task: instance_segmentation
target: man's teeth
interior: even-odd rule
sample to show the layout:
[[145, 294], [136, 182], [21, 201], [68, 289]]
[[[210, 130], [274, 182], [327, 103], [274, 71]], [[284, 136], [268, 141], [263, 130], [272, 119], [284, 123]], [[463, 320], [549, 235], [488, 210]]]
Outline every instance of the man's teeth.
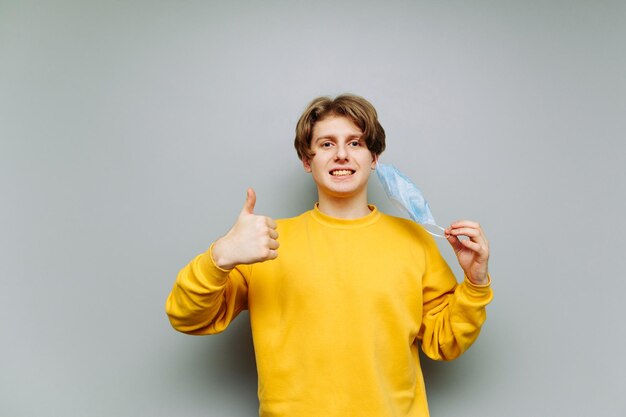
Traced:
[[336, 170], [331, 172], [331, 175], [336, 176], [342, 176], [351, 175], [353, 172], [350, 170]]

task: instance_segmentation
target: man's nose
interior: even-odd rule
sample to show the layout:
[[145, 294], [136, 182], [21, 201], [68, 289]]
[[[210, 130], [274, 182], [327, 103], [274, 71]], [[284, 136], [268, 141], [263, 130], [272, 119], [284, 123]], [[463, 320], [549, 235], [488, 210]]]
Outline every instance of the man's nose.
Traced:
[[336, 160], [347, 160], [348, 158], [348, 150], [346, 146], [342, 144], [338, 144], [337, 148], [336, 156], [335, 154]]

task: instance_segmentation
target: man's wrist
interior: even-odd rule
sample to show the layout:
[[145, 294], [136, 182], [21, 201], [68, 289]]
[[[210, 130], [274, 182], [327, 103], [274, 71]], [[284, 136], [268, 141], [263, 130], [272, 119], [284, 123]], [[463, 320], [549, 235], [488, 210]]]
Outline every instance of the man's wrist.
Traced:
[[487, 274], [479, 279], [473, 278], [466, 274], [465, 276], [468, 281], [473, 285], [478, 286], [486, 286], [490, 285], [491, 281], [489, 274]]
[[212, 259], [214, 264], [220, 269], [227, 271], [232, 270], [236, 265], [229, 261], [224, 254], [223, 245], [222, 239], [220, 238], [211, 245], [210, 251], [210, 255]]

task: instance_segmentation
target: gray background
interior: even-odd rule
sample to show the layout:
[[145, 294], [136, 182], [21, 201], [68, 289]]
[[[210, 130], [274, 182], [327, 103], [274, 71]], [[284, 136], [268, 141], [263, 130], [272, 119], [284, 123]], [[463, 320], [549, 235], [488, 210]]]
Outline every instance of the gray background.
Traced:
[[[256, 376], [246, 313], [224, 335], [192, 338], [170, 329], [163, 305], [179, 269], [231, 226], [244, 202], [246, 186], [257, 189], [257, 212], [278, 218], [295, 215], [313, 206], [316, 191], [291, 147], [296, 117], [314, 96], [354, 92], [372, 101], [388, 134], [388, 148], [381, 161], [397, 164], [420, 185], [442, 225], [462, 217], [481, 221], [492, 244], [491, 270], [495, 294], [481, 338], [464, 357], [450, 363], [424, 362], [432, 416], [626, 416], [623, 306], [625, 259], [624, 251], [626, 99], [626, 5], [619, 1], [424, 1], [366, 2], [62, 1], [0, 1], [0, 337], [0, 416], [256, 416]], [[376, 182], [370, 183], [371, 202], [396, 215]], [[443, 243], [442, 251], [452, 263], [452, 250]]]

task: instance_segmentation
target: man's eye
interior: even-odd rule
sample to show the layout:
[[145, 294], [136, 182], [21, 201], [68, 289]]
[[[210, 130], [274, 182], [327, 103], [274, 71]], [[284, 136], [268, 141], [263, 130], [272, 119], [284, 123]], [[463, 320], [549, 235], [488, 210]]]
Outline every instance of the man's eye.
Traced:
[[330, 142], [324, 142], [323, 144], [322, 142], [322, 147], [327, 148], [331, 147], [332, 145], [332, 143]]
[[354, 141], [350, 142], [350, 145], [354, 147], [356, 147], [360, 146], [360, 142], [358, 141]]

